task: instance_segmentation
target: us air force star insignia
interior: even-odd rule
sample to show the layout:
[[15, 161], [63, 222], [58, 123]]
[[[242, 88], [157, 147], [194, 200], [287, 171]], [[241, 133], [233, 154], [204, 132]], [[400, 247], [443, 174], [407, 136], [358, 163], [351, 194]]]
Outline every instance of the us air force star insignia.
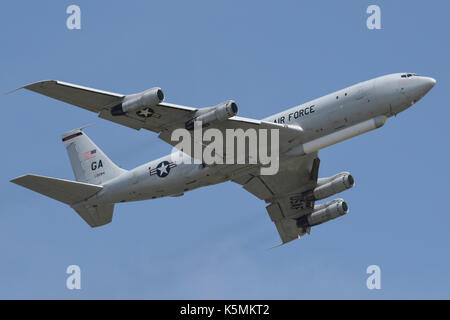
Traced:
[[152, 175], [156, 174], [160, 177], [165, 177], [170, 173], [170, 169], [176, 166], [176, 164], [172, 162], [173, 163], [169, 163], [168, 161], [164, 161], [160, 163], [159, 163], [155, 169], [150, 169], [149, 167], [150, 175]]
[[144, 109], [137, 111], [136, 114], [140, 117], [147, 118], [152, 117], [152, 116], [154, 113], [154, 111], [150, 108], [144, 108]]
[[160, 177], [164, 177], [168, 175], [170, 171], [169, 164], [167, 161], [163, 161], [165, 162], [161, 162], [157, 167], [157, 175]]

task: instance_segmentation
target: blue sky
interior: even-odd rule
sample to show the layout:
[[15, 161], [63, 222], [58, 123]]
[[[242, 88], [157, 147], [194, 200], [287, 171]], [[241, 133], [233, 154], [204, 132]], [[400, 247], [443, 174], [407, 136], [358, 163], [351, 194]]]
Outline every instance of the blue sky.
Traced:
[[[449, 214], [448, 209], [448, 101], [450, 45], [448, 39], [450, 2], [442, 1], [242, 1], [0, 1], [1, 64], [0, 93], [35, 81], [56, 79], [119, 93], [133, 93], [155, 86], [163, 87], [168, 102], [204, 108], [227, 99], [237, 100], [241, 116], [262, 118], [355, 83], [388, 73], [408, 71], [437, 78], [436, 87], [415, 106], [387, 122], [383, 128], [322, 150], [320, 175], [325, 177], [348, 169], [356, 179], [356, 187], [342, 194], [351, 208], [348, 215], [315, 228], [310, 236], [273, 250], [265, 249], [279, 243], [278, 235], [266, 212], [264, 203], [231, 182], [194, 191], [180, 197], [117, 205], [113, 223], [93, 230], [67, 206], [10, 183], [10, 179], [28, 172], [73, 180], [72, 171], [59, 135], [63, 132], [93, 122], [98, 123], [85, 131], [116, 163], [127, 169], [169, 153], [171, 148], [150, 132], [139, 132], [98, 119], [95, 114], [24, 90], [1, 97], [2, 118], [1, 135], [2, 152], [0, 178], [0, 298], [83, 299], [100, 298], [170, 299], [235, 298], [273, 299], [350, 298], [375, 299], [388, 298], [450, 298]], [[79, 265], [82, 273], [82, 290], [66, 289], [66, 267], [73, 264]], [[366, 289], [366, 268], [373, 264], [380, 265], [382, 290]], [[381, 7], [382, 30], [368, 30], [366, 9], [372, 3]], [[68, 30], [66, 9], [71, 3], [81, 7], [81, 30]]]

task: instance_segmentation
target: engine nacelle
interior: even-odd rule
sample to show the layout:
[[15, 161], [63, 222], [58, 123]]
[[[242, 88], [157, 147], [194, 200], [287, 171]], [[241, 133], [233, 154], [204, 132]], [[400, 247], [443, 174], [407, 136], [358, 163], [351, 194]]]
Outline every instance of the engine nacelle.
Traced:
[[[216, 121], [222, 121], [232, 117], [236, 115], [238, 111], [237, 105], [233, 100], [229, 100], [212, 107], [208, 108], [207, 110], [203, 110], [203, 112], [194, 118], [186, 122], [185, 126], [187, 130], [193, 130], [194, 128], [195, 122], [200, 123], [201, 121], [201, 125], [204, 126]], [[199, 111], [202, 112], [202, 110]]]
[[319, 200], [324, 199], [341, 192], [351, 188], [354, 186], [354, 179], [350, 173], [346, 172], [343, 172], [328, 178], [322, 178], [318, 179], [318, 184], [317, 186], [308, 197], [309, 199], [314, 200]]
[[114, 116], [122, 115], [128, 112], [136, 111], [145, 107], [153, 107], [157, 105], [163, 101], [164, 97], [163, 91], [159, 87], [155, 87], [139, 93], [125, 96], [125, 97], [121, 103], [111, 108], [111, 114]]
[[302, 217], [297, 220], [297, 226], [305, 229], [312, 226], [318, 225], [341, 216], [348, 212], [348, 206], [343, 199], [336, 199], [331, 201], [324, 204], [315, 205], [314, 210], [311, 214]]

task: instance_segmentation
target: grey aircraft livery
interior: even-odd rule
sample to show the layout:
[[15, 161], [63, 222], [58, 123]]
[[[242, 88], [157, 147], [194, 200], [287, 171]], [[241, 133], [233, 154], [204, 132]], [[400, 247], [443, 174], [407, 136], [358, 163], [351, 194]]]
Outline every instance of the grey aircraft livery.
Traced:
[[[137, 130], [142, 128], [158, 133], [159, 138], [176, 147], [170, 136], [176, 129], [183, 129], [194, 135], [194, 121], [202, 121], [203, 128], [214, 129], [224, 133], [230, 129], [278, 130], [278, 153], [279, 168], [276, 174], [264, 175], [260, 172], [261, 164], [220, 164], [188, 163], [174, 160], [173, 154], [152, 161], [128, 171], [117, 166], [91, 140], [81, 128], [62, 134], [62, 141], [67, 150], [76, 181], [72, 181], [30, 174], [14, 178], [12, 182], [69, 205], [92, 227], [102, 226], [112, 221], [114, 207], [116, 203], [183, 195], [187, 191], [201, 187], [229, 181], [242, 185], [244, 189], [267, 203], [267, 209], [270, 219], [274, 222], [283, 244], [310, 233], [310, 228], [348, 213], [348, 207], [342, 198], [320, 203], [315, 203], [353, 187], [355, 179], [347, 172], [342, 172], [330, 177], [318, 178], [319, 163], [318, 150], [383, 126], [387, 119], [410, 107], [424, 96], [437, 82], [432, 78], [411, 73], [394, 73], [362, 82], [260, 120], [236, 116], [238, 109], [236, 103], [230, 100], [209, 108], [196, 108], [164, 102], [164, 94], [160, 88], [152, 88], [140, 93], [128, 95], [113, 93], [54, 80], [38, 82], [21, 87], [97, 113], [99, 117]], [[196, 158], [191, 152], [188, 157]]]

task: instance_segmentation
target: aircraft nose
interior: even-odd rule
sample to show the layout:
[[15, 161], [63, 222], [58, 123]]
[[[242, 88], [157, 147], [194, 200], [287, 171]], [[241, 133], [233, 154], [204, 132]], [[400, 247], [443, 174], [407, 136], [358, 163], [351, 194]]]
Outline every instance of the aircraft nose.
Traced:
[[427, 91], [431, 90], [431, 88], [433, 88], [436, 83], [436, 80], [434, 78], [428, 77], [424, 77], [425, 79], [426, 85], [429, 89]]
[[430, 77], [423, 77], [421, 86], [424, 90], [424, 94], [425, 94], [434, 87], [435, 83], [436, 85], [436, 80], [434, 78]]
[[417, 76], [411, 84], [413, 85], [410, 87], [409, 94], [411, 98], [413, 98], [414, 102], [418, 101], [433, 88], [437, 81], [433, 78], [424, 76]]

